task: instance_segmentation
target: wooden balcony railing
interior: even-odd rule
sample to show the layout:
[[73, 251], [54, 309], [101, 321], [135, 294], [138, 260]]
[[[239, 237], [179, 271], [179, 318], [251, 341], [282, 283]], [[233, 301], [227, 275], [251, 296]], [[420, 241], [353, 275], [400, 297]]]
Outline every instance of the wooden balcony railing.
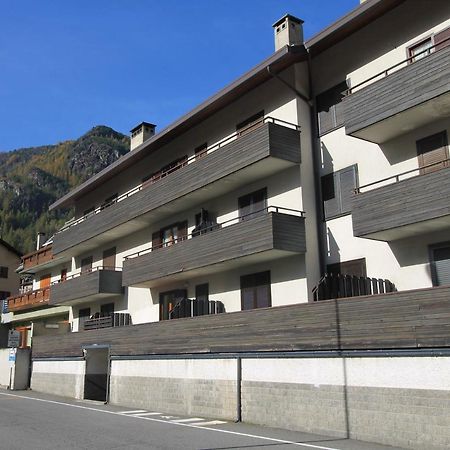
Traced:
[[314, 301], [363, 296], [389, 293], [396, 292], [395, 284], [386, 279], [381, 279], [329, 273], [326, 273], [321, 279], [318, 284], [313, 290], [313, 295]]
[[47, 263], [53, 259], [52, 246], [48, 245], [36, 251], [23, 256], [22, 259], [24, 266], [24, 270], [29, 269], [41, 264]]
[[41, 289], [35, 290], [22, 295], [8, 298], [8, 311], [11, 312], [21, 311], [29, 309], [32, 309], [47, 305], [49, 301], [50, 297], [50, 287], [46, 287]]
[[82, 324], [82, 328], [85, 330], [91, 330], [105, 328], [124, 326], [132, 325], [131, 315], [128, 313], [114, 313], [104, 314], [99, 313], [97, 317], [87, 319], [86, 318]]

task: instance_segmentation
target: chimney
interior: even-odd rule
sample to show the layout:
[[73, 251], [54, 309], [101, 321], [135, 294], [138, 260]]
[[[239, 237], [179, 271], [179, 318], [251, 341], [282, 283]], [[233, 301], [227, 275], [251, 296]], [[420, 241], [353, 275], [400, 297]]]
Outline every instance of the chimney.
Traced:
[[36, 250], [39, 250], [42, 246], [45, 241], [45, 234], [41, 232], [39, 232], [37, 233]]
[[289, 14], [283, 15], [283, 17], [273, 24], [275, 41], [275, 51], [276, 51], [287, 45], [291, 46], [294, 45], [299, 45], [303, 44], [303, 29], [302, 25], [304, 21]]
[[155, 135], [155, 131], [156, 125], [146, 122], [142, 122], [130, 131], [131, 135], [130, 147], [130, 151], [134, 150], [137, 147], [142, 144], [150, 138]]

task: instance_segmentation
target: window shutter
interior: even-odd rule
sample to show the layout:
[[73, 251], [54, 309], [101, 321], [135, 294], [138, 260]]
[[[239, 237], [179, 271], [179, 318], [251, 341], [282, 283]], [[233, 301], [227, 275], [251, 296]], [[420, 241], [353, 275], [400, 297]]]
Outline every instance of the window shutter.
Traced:
[[338, 191], [340, 194], [340, 213], [342, 214], [351, 212], [351, 200], [354, 190], [356, 186], [356, 170], [355, 166], [353, 166], [338, 172], [339, 178], [338, 177], [339, 187]]
[[445, 247], [441, 248], [438, 248], [433, 251], [434, 267], [435, 271], [436, 283], [438, 286], [445, 285], [450, 285], [450, 247]]
[[356, 165], [354, 165], [328, 175], [322, 176], [322, 193], [324, 213], [324, 218], [325, 220], [344, 214], [351, 213], [351, 200], [353, 192], [357, 185]]
[[[446, 131], [444, 131], [427, 137], [416, 142], [419, 166], [421, 169], [420, 173], [423, 174], [430, 173], [442, 169], [444, 166], [444, 162], [442, 165], [438, 163], [447, 159], [448, 158], [447, 147], [447, 136]], [[423, 168], [423, 167], [434, 164], [435, 166]]]
[[155, 250], [155, 249], [160, 247], [162, 242], [161, 238], [161, 234], [160, 231], [159, 231], [152, 233], [152, 249]]
[[436, 51], [440, 50], [450, 45], [450, 27], [440, 32], [435, 34], [434, 38], [435, 50]]
[[322, 177], [322, 192], [323, 200], [324, 218], [326, 219], [331, 217], [336, 216], [340, 213], [340, 209], [339, 198], [337, 194], [336, 185], [336, 174], [333, 173]]
[[178, 238], [178, 240], [183, 240], [187, 239], [188, 223], [187, 221], [182, 221], [184, 222], [179, 222], [177, 226], [178, 230], [177, 234]]

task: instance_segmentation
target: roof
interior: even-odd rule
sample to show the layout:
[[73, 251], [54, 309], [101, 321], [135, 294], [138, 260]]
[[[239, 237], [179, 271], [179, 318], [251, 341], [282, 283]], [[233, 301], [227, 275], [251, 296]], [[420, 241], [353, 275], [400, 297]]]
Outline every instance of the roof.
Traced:
[[313, 57], [330, 47], [349, 36], [384, 14], [407, 0], [367, 0], [321, 31], [305, 42], [305, 45]]
[[132, 133], [137, 130], [141, 128], [142, 126], [146, 126], [154, 128], [156, 127], [156, 125], [148, 122], [143, 121], [130, 130], [130, 133]]
[[292, 21], [301, 24], [305, 23], [304, 22], [303, 20], [296, 17], [290, 14], [286, 14], [282, 17], [271, 26], [274, 27], [275, 27], [279, 25], [284, 22], [286, 18], [292, 19], [290, 20]]
[[279, 50], [249, 71], [192, 110], [146, 141], [74, 189], [51, 205], [50, 210], [57, 208], [71, 206], [76, 199], [89, 192], [115, 175], [134, 164], [194, 126], [200, 123], [213, 114], [233, 102], [252, 89], [273, 77], [266, 68], [270, 67], [272, 72], [280, 72], [294, 63], [307, 59], [307, 53], [304, 45], [286, 46]]
[[11, 245], [2, 239], [0, 237], [0, 245], [4, 246], [7, 249], [11, 252], [15, 254], [20, 258], [22, 255], [20, 252]]
[[[278, 72], [297, 62], [307, 59], [308, 52], [314, 56], [342, 40], [406, 0], [367, 0], [304, 43], [304, 45], [285, 46], [217, 93], [149, 139], [62, 197], [51, 205], [50, 210], [62, 207], [69, 207], [79, 198], [91, 191], [120, 172], [134, 164], [213, 114], [231, 103], [247, 92], [273, 77], [266, 68], [270, 67], [272, 72]], [[289, 15], [285, 15], [275, 25], [287, 16], [298, 19]]]

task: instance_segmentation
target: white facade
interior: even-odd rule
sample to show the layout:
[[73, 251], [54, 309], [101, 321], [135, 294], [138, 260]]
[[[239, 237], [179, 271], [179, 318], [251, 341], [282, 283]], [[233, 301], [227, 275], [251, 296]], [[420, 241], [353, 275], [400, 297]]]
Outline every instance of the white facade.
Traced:
[[[83, 272], [82, 261], [92, 257], [89, 270], [100, 270], [105, 266], [104, 251], [115, 248], [115, 271], [121, 271], [127, 258], [152, 248], [154, 234], [168, 226], [187, 221], [187, 228], [182, 231], [190, 236], [196, 226], [196, 217], [202, 208], [208, 211], [219, 225], [240, 217], [239, 198], [266, 188], [265, 205], [287, 208], [305, 213], [306, 252], [279, 255], [267, 258], [254, 256], [241, 263], [222, 265], [222, 269], [206, 267], [184, 274], [172, 274], [124, 288], [123, 294], [97, 295], [82, 297], [64, 303], [72, 306], [70, 316], [73, 332], [81, 329], [79, 321], [80, 309], [92, 316], [102, 312], [102, 306], [114, 303], [114, 312], [130, 314], [133, 325], [160, 320], [162, 293], [181, 289], [188, 298], [196, 299], [196, 286], [208, 284], [209, 300], [222, 302], [227, 313], [242, 309], [242, 276], [270, 271], [270, 306], [276, 306], [311, 301], [314, 289], [327, 272], [334, 271], [347, 274], [346, 263], [357, 262], [360, 266], [353, 275], [388, 280], [399, 290], [433, 287], [436, 283], [431, 275], [430, 246], [449, 241], [450, 227], [402, 239], [386, 241], [354, 236], [351, 208], [329, 217], [323, 214], [323, 177], [355, 166], [355, 188], [410, 171], [403, 179], [421, 174], [416, 141], [441, 132], [450, 133], [449, 111], [435, 111], [433, 118], [418, 126], [405, 124], [395, 131], [395, 136], [379, 144], [351, 136], [346, 130], [339, 99], [329, 105], [330, 111], [337, 107], [336, 125], [323, 129], [324, 111], [320, 109], [324, 93], [335, 86], [352, 88], [356, 92], [408, 67], [414, 60], [405, 61], [415, 44], [427, 39], [434, 45], [436, 36], [450, 26], [448, 7], [440, 3], [426, 9], [423, 4], [407, 2], [366, 24], [317, 52], [314, 39], [305, 43], [305, 56], [301, 56], [265, 81], [255, 85], [192, 125], [147, 153], [134, 164], [123, 164], [123, 169], [81, 194], [73, 195], [75, 221], [69, 229], [74, 229], [119, 202], [131, 202], [133, 195], [145, 188], [144, 180], [172, 162], [184, 159], [183, 165], [195, 164], [196, 149], [204, 145], [208, 155], [222, 151], [224, 139], [229, 143], [238, 138], [236, 126], [261, 112], [265, 118], [274, 118], [300, 127], [300, 162], [251, 179], [247, 184], [229, 176], [220, 189], [213, 186], [203, 189], [203, 200], [197, 200], [195, 191], [185, 196], [186, 202], [168, 202], [128, 234], [118, 230], [111, 230], [87, 244], [82, 242], [62, 252], [63, 258], [51, 270], [51, 283], [61, 281], [61, 269], [67, 269], [67, 280]], [[140, 152], [159, 138], [157, 134], [139, 143], [136, 151]], [[287, 46], [303, 49], [303, 37], [288, 39]], [[347, 199], [351, 203], [349, 188], [344, 192], [335, 192]], [[38, 289], [39, 271], [33, 288]], [[396, 26], [402, 17], [405, 27]], [[374, 187], [395, 182], [395, 178]], [[65, 239], [63, 229], [57, 238]], [[167, 129], [180, 126], [179, 121]], [[284, 47], [278, 43], [280, 55]], [[107, 198], [113, 204], [105, 206]]]

